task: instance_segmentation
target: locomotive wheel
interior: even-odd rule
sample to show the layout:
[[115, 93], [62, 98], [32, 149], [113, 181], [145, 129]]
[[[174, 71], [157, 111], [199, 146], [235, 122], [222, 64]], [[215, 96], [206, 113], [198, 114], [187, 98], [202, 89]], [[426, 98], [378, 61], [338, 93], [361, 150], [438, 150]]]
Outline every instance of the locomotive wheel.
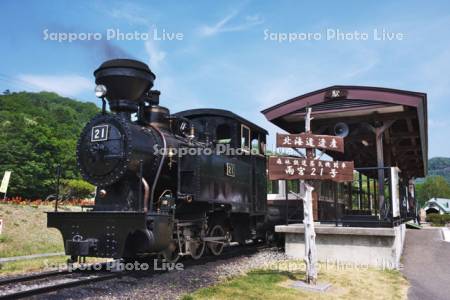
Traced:
[[[210, 241], [212, 242], [207, 242], [208, 247], [212, 254], [216, 256], [219, 256], [222, 252], [224, 247], [224, 243], [222, 241], [218, 242]], [[221, 225], [215, 225], [211, 230], [209, 234], [209, 237], [221, 237], [225, 236], [225, 232]]]
[[171, 241], [168, 247], [160, 253], [162, 258], [167, 262], [171, 263], [175, 263], [179, 260], [180, 256], [179, 254], [180, 250], [178, 244], [176, 240], [172, 240], [174, 241]]
[[194, 240], [196, 241], [190, 241], [189, 244], [191, 257], [195, 260], [197, 260], [201, 258], [204, 252], [206, 244], [204, 241], [198, 240]]

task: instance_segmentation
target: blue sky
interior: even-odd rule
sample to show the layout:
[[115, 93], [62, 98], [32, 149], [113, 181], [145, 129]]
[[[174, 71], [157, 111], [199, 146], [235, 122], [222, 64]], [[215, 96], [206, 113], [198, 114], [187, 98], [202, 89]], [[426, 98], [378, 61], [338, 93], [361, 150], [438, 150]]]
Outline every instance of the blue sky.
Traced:
[[[120, 56], [138, 59], [148, 63], [157, 76], [156, 87], [162, 91], [161, 102], [174, 112], [195, 107], [209, 107], [229, 109], [268, 129], [273, 136], [277, 129], [265, 120], [260, 110], [295, 96], [331, 85], [342, 84], [382, 86], [424, 92], [428, 94], [429, 116], [429, 156], [450, 156], [450, 140], [448, 132], [450, 125], [450, 3], [446, 1], [399, 1], [344, 1], [274, 1], [132, 1], [8, 1], [0, 1], [0, 34], [2, 38], [0, 50], [0, 90], [50, 90], [85, 101], [97, 101], [93, 93], [94, 82], [92, 73], [103, 60]], [[101, 40], [58, 41], [45, 38], [45, 29], [48, 34], [67, 33], [101, 33]], [[321, 33], [321, 39], [282, 41], [266, 38], [267, 34], [286, 33]], [[123, 33], [148, 33], [148, 39], [120, 40], [116, 37], [107, 38], [108, 29], [117, 30]], [[402, 35], [402, 39], [386, 40], [374, 40], [373, 29]], [[327, 40], [327, 31], [349, 33], [353, 40]], [[160, 39], [163, 32], [183, 35], [181, 40], [155, 40], [154, 29]], [[355, 32], [368, 34], [368, 40], [356, 40]]]

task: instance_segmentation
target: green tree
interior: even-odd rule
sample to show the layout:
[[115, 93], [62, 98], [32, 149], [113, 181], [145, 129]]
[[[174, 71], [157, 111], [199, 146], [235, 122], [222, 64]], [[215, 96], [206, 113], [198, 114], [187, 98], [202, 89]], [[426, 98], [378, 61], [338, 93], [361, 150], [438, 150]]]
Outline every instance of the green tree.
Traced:
[[59, 164], [63, 167], [62, 179], [79, 179], [80, 175], [76, 163], [76, 145], [81, 130], [92, 117], [99, 112], [99, 108], [93, 103], [85, 103], [62, 97], [56, 94], [47, 92], [35, 93], [20, 92], [0, 95], [0, 177], [6, 169], [13, 171], [8, 192], [8, 196], [19, 196], [31, 199], [39, 198], [43, 199], [55, 192], [55, 168]]
[[95, 190], [95, 186], [92, 185], [87, 182], [80, 179], [71, 179], [67, 180], [63, 180], [62, 185], [62, 191], [61, 191], [64, 196], [71, 199], [81, 199], [91, 197]]
[[432, 198], [450, 198], [450, 186], [443, 176], [428, 176], [423, 183], [416, 184], [416, 190], [417, 198], [419, 202], [420, 206], [424, 206], [425, 203]]

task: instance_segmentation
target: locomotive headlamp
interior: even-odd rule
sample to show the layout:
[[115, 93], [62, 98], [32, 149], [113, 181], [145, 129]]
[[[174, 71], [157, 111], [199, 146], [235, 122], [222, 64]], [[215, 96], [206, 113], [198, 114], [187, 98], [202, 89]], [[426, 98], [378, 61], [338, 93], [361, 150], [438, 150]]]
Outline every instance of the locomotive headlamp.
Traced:
[[101, 98], [105, 97], [107, 92], [106, 86], [105, 86], [101, 84], [100, 84], [95, 87], [95, 93], [96, 97]]

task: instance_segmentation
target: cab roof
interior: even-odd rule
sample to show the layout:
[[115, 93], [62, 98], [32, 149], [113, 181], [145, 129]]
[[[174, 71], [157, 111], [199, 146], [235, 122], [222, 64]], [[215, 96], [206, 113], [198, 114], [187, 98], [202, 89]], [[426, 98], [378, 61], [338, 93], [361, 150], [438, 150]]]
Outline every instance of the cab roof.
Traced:
[[257, 131], [261, 133], [268, 134], [267, 130], [266, 130], [259, 126], [236, 114], [232, 112], [227, 110], [202, 108], [203, 109], [195, 109], [182, 111], [174, 114], [177, 116], [182, 117], [190, 119], [209, 116], [217, 116], [232, 119], [249, 127], [254, 131]]

